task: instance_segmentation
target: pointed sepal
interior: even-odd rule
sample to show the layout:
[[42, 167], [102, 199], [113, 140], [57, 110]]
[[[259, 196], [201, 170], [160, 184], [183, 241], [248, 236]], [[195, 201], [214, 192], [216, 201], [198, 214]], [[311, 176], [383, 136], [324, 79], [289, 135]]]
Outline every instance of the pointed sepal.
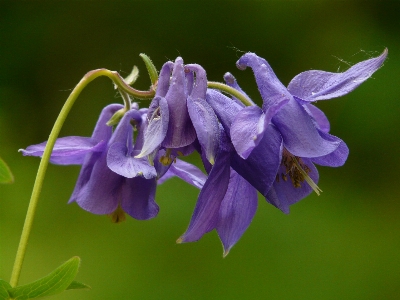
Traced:
[[7, 164], [0, 158], [0, 183], [12, 183], [14, 182], [14, 178], [12, 173]]
[[10, 299], [10, 296], [8, 290], [10, 290], [12, 288], [10, 284], [7, 282], [1, 279], [0, 280], [0, 300], [5, 300]]

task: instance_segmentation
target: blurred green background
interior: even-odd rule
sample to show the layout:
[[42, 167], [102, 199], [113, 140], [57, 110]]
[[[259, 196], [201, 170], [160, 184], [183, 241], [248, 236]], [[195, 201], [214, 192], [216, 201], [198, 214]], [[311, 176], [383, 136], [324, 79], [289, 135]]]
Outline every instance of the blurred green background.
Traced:
[[[8, 281], [39, 160], [35, 158], [23, 158], [17, 149], [46, 140], [57, 115], [71, 90], [87, 71], [102, 67], [128, 74], [135, 63], [142, 72], [136, 86], [146, 90], [150, 83], [138, 54], [143, 52], [150, 56], [158, 69], [165, 61], [181, 55], [186, 63], [200, 63], [207, 71], [209, 80], [220, 81], [227, 70], [234, 74], [243, 88], [257, 103], [262, 103], [251, 71], [239, 71], [234, 64], [243, 51], [252, 51], [267, 59], [283, 83], [287, 84], [296, 74], [309, 69], [341, 71], [358, 62], [378, 55], [388, 46], [389, 57], [382, 68], [354, 92], [339, 99], [317, 103], [331, 121], [331, 132], [344, 140], [350, 148], [350, 156], [345, 166], [335, 169], [320, 167], [322, 196], [312, 195], [293, 206], [289, 215], [285, 215], [260, 198], [258, 211], [251, 226], [226, 258], [222, 259], [222, 247], [215, 232], [209, 233], [196, 243], [176, 245], [175, 240], [186, 230], [199, 191], [174, 179], [161, 186], [156, 193], [161, 213], [151, 221], [137, 221], [130, 218], [122, 224], [112, 224], [108, 218], [87, 213], [74, 204], [66, 205], [79, 171], [79, 166], [49, 166], [20, 281], [26, 283], [46, 274], [75, 254], [81, 257], [82, 265], [77, 279], [92, 286], [92, 291], [68, 291], [52, 299], [400, 299], [400, 194], [398, 189], [400, 108], [399, 103], [400, 47], [400, 2], [370, 1], [242, 1], [161, 1], [9, 2], [1, 1], [0, 9], [0, 156], [8, 162], [15, 176], [14, 185], [0, 185], [0, 277]], [[91, 83], [82, 93], [67, 120], [61, 135], [90, 135], [101, 108], [111, 102], [121, 102], [108, 78], [100, 78]]]

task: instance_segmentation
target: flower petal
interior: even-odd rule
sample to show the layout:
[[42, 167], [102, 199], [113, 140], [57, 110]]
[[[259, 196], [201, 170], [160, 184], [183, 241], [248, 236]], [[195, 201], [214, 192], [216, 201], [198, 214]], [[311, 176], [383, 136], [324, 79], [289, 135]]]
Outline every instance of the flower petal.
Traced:
[[266, 60], [260, 57], [253, 53], [246, 53], [240, 58], [236, 64], [239, 69], [243, 70], [247, 67], [251, 67], [253, 71], [260, 93], [263, 99], [263, 108], [264, 113], [269, 107], [276, 105], [282, 101], [287, 101], [293, 98], [286, 88], [279, 80], [276, 76]]
[[156, 96], [163, 97], [165, 97], [168, 91], [170, 83], [170, 79], [171, 73], [174, 63], [170, 61], [167, 61], [162, 67], [159, 74], [159, 77], [157, 85]]
[[258, 146], [254, 148], [249, 157], [245, 160], [241, 158], [234, 152], [231, 153], [231, 167], [252, 185], [262, 194], [265, 196], [275, 180], [277, 172], [281, 162], [282, 140], [281, 136], [273, 125], [267, 127], [263, 137]]
[[193, 98], [190, 95], [187, 102], [188, 111], [192, 122], [196, 131], [197, 137], [200, 144], [203, 149], [208, 160], [212, 164], [214, 163], [216, 154], [218, 150], [219, 142], [219, 130], [218, 119], [210, 105], [203, 99], [199, 98]]
[[[108, 168], [106, 162], [106, 154], [104, 151], [100, 158], [95, 163], [90, 173], [90, 177], [86, 183], [80, 189], [78, 194], [75, 199], [79, 206], [88, 211], [95, 214], [108, 214], [114, 212], [119, 203], [121, 186], [125, 178], [115, 173]], [[75, 200], [71, 198], [71, 201]]]
[[[70, 165], [76, 164], [78, 165], [83, 164], [85, 156], [89, 153], [94, 152], [99, 152], [104, 151], [106, 146], [106, 142], [102, 141], [96, 143], [92, 138], [83, 137], [77, 136], [70, 136], [68, 137], [63, 137], [57, 139], [55, 144], [50, 158], [50, 162], [61, 165]], [[29, 146], [25, 150], [23, 149], [20, 150], [24, 156], [37, 156], [42, 157], [45, 148], [48, 142], [42, 142], [44, 143]]]
[[[278, 180], [280, 181], [276, 180], [271, 188], [265, 196], [267, 201], [285, 213], [289, 213], [289, 206], [299, 201], [309, 195], [313, 190], [305, 181], [301, 183], [301, 187], [294, 187], [292, 181], [288, 178], [286, 181], [281, 178]], [[319, 175], [317, 170], [313, 164], [310, 159], [302, 158], [303, 163], [309, 167], [310, 171], [309, 175], [313, 181], [317, 184], [318, 183]], [[286, 168], [282, 165], [278, 171], [278, 175], [286, 173]]]
[[[227, 85], [237, 90], [242, 94], [246, 96], [250, 103], [252, 103], [254, 106], [255, 104], [241, 88], [238, 84], [235, 78], [231, 73], [228, 72], [224, 74], [224, 79]], [[235, 102], [241, 106], [244, 106], [244, 104], [239, 100], [235, 97], [232, 97], [232, 98]]]
[[237, 152], [241, 157], [245, 159], [249, 156], [252, 151], [259, 143], [263, 137], [264, 133], [264, 122], [265, 116], [262, 110], [257, 106], [251, 106], [243, 108], [241, 111], [239, 111], [231, 125], [230, 132], [232, 142]]
[[319, 133], [313, 121], [310, 116], [302, 106], [296, 100], [292, 100], [278, 111], [276, 115], [272, 118], [272, 122], [278, 129], [282, 135], [285, 147], [291, 153], [296, 156], [303, 157], [316, 157], [326, 155], [334, 151], [339, 146], [340, 142], [338, 141], [325, 140]]
[[316, 124], [315, 123], [316, 126], [320, 131], [328, 133], [330, 130], [330, 125], [329, 121], [323, 112], [318, 108], [314, 105], [310, 103], [306, 103], [308, 104], [303, 105], [303, 107], [311, 117], [312, 117]]
[[225, 195], [228, 186], [230, 174], [229, 159], [229, 154], [225, 152], [220, 152], [206, 182], [205, 183], [199, 195], [198, 200], [187, 231], [178, 239], [177, 243], [186, 242], [198, 241], [204, 234], [215, 228], [217, 224], [220, 205]]
[[168, 129], [165, 138], [162, 143], [162, 146], [166, 148], [176, 148], [186, 146], [192, 143], [196, 138], [196, 133], [190, 119], [187, 107], [186, 100], [187, 100], [185, 76], [183, 62], [182, 58], [178, 57], [175, 62], [170, 85], [167, 95], [165, 97], [167, 101], [169, 110], [169, 118]]
[[195, 166], [182, 160], [176, 159], [176, 162], [172, 163], [170, 167], [166, 173], [158, 180], [158, 184], [162, 184], [167, 180], [175, 176], [176, 176], [190, 184], [200, 189], [203, 187], [208, 177], [199, 169]]
[[231, 168], [229, 185], [219, 211], [219, 217], [216, 229], [224, 247], [224, 257], [228, 254], [230, 250], [240, 238], [249, 226], [256, 212], [258, 202], [256, 189]]
[[165, 98], [159, 97], [155, 97], [152, 101], [149, 111], [149, 123], [146, 130], [144, 134], [144, 140], [143, 147], [140, 154], [136, 155], [135, 158], [140, 158], [148, 155], [158, 148], [165, 137], [168, 129], [169, 117], [169, 111], [167, 102]]
[[319, 157], [312, 158], [311, 160], [315, 163], [324, 166], [334, 167], [338, 167], [344, 165], [344, 164], [347, 159], [349, 152], [349, 150], [345, 142], [338, 138], [334, 136], [330, 135], [326, 133], [320, 132], [321, 136], [328, 140], [337, 140], [341, 141], [337, 149], [331, 153], [327, 155]]
[[121, 206], [124, 211], [134, 218], [138, 220], [145, 220], [150, 219], [156, 216], [159, 211], [159, 206], [155, 203], [156, 183], [155, 177], [154, 179], [147, 179], [140, 177], [129, 179], [125, 179], [122, 187], [121, 200]]
[[388, 50], [386, 48], [383, 53], [378, 57], [363, 61], [354, 65], [346, 71], [341, 73], [335, 73], [313, 70], [304, 72], [299, 74], [289, 83], [288, 90], [294, 95], [305, 101], [310, 101], [325, 100], [342, 96], [352, 91], [362, 83], [372, 76], [373, 73], [381, 67], [388, 54]]

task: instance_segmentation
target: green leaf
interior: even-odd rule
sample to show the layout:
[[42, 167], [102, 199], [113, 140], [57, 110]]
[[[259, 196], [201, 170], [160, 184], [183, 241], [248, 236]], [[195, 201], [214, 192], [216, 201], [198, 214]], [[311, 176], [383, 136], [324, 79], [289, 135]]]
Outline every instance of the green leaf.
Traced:
[[29, 284], [10, 289], [9, 292], [10, 296], [18, 300], [35, 298], [52, 295], [60, 293], [65, 290], [70, 286], [78, 271], [80, 261], [80, 257], [73, 257], [48, 275], [36, 281]]
[[0, 280], [0, 300], [5, 300], [10, 299], [10, 297], [8, 291], [10, 288], [11, 290], [11, 285], [7, 282], [1, 279]]
[[0, 183], [12, 183], [14, 182], [14, 178], [7, 164], [0, 158]]
[[137, 67], [135, 66], [134, 65], [132, 72], [125, 78], [124, 79], [125, 82], [129, 85], [133, 85], [137, 79], [139, 75], [139, 71]]
[[66, 290], [75, 289], [91, 289], [91, 287], [83, 283], [81, 283], [76, 281], [72, 281], [70, 285], [68, 286]]

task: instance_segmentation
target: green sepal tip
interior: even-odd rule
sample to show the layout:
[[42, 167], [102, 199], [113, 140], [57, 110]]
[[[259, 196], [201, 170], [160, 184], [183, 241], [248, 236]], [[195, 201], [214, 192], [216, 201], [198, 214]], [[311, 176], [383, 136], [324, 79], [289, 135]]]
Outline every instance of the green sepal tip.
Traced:
[[9, 296], [8, 290], [12, 289], [11, 288], [11, 285], [7, 282], [1, 279], [0, 280], [0, 300], [5, 300], [10, 299], [10, 294]]
[[158, 73], [156, 68], [151, 60], [146, 54], [142, 53], [139, 56], [142, 58], [145, 64], [148, 71], [151, 82], [153, 86], [155, 86], [158, 80]]

